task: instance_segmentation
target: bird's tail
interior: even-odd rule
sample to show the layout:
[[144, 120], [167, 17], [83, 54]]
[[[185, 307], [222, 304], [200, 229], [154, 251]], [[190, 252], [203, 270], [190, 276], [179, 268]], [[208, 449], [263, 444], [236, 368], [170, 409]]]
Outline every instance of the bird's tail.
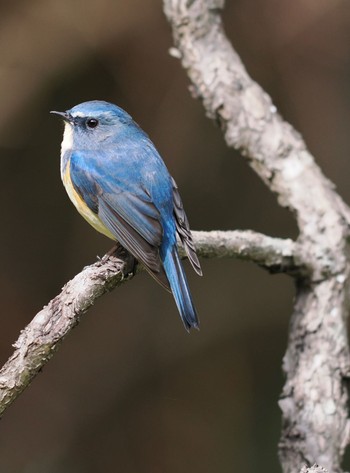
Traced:
[[193, 303], [186, 276], [181, 262], [178, 253], [176, 246], [175, 245], [172, 249], [167, 251], [163, 261], [164, 268], [178, 309], [182, 320], [187, 331], [191, 328], [199, 328], [199, 323], [195, 307]]

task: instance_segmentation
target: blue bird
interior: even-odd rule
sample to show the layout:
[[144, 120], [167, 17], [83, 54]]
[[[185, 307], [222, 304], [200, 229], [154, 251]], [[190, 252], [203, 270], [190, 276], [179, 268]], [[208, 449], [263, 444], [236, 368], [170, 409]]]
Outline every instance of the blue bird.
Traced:
[[71, 200], [79, 212], [97, 231], [118, 242], [140, 262], [157, 282], [173, 294], [180, 315], [187, 331], [192, 327], [198, 328], [199, 323], [184, 270], [178, 254], [176, 235], [180, 238], [188, 258], [197, 274], [203, 275], [196, 252], [190, 229], [177, 186], [152, 142], [147, 135], [133, 120], [130, 115], [116, 105], [102, 101], [89, 101], [78, 105], [65, 112], [51, 112], [64, 118], [65, 128], [61, 149], [61, 178]]

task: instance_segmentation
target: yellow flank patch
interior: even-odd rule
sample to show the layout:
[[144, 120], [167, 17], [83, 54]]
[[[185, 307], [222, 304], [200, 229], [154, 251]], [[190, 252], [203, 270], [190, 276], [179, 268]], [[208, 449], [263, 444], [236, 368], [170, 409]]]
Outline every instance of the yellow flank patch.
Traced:
[[89, 224], [99, 232], [103, 234], [112, 240], [116, 240], [115, 236], [108, 230], [95, 213], [91, 211], [82, 198], [76, 191], [73, 186], [70, 173], [70, 161], [68, 161], [65, 171], [62, 177], [63, 183], [70, 199], [78, 211]]

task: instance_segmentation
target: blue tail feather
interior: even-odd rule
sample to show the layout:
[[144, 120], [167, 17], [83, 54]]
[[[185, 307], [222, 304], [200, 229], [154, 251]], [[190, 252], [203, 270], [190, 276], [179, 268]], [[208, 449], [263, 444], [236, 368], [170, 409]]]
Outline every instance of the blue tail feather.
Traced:
[[173, 248], [168, 250], [165, 255], [163, 261], [164, 268], [180, 315], [186, 329], [188, 332], [192, 327], [199, 329], [199, 323], [195, 307], [193, 303], [186, 276], [181, 262], [178, 253], [176, 246], [173, 246]]

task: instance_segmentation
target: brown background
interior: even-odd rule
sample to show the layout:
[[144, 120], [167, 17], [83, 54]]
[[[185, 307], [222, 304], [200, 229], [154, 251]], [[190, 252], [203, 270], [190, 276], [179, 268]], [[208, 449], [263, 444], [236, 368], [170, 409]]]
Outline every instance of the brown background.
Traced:
[[[233, 261], [203, 261], [204, 278], [187, 271], [201, 321], [200, 333], [185, 334], [172, 299], [145, 274], [100, 300], [68, 338], [43, 372], [6, 413], [0, 424], [0, 471], [18, 473], [98, 473], [116, 471], [126, 473], [191, 473], [279, 471], [276, 453], [280, 424], [277, 399], [282, 387], [281, 361], [285, 348], [294, 288], [287, 276], [270, 276], [252, 264]], [[252, 229], [277, 236], [296, 236], [296, 226], [290, 213], [278, 207], [275, 200], [239, 155], [226, 149], [218, 129], [205, 118], [201, 104], [189, 97], [187, 78], [178, 61], [166, 53], [172, 44], [170, 30], [163, 15], [160, 1], [152, 0], [37, 0], [25, 1], [17, 0], [0, 4], [0, 125], [2, 228], [1, 238], [1, 363], [6, 360], [19, 333], [41, 307], [57, 294], [67, 280], [110, 248], [110, 242], [92, 230], [74, 210], [59, 180], [59, 155], [62, 127], [47, 111], [64, 110], [86, 99], [111, 100], [128, 110], [153, 139], [179, 185], [192, 229]], [[302, 134], [326, 174], [333, 180], [342, 196], [349, 202], [350, 98], [350, 10], [348, 2], [338, 0], [230, 0], [224, 12], [227, 32], [253, 77], [267, 89], [281, 112]]]

